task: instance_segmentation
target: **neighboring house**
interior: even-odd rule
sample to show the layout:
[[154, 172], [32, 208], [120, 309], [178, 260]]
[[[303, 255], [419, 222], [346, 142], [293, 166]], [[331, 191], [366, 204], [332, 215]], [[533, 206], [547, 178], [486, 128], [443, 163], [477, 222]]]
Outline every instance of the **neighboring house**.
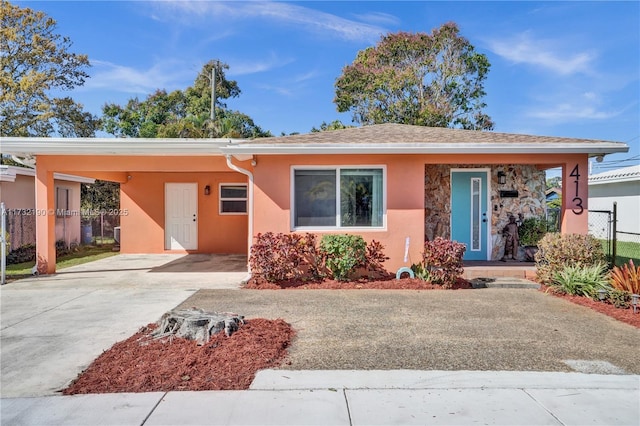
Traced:
[[546, 201], [548, 203], [562, 198], [562, 190], [559, 188], [555, 187], [549, 189], [545, 191]]
[[[4, 202], [7, 213], [7, 224], [10, 236], [10, 249], [15, 249], [27, 244], [36, 244], [36, 217], [39, 212], [36, 208], [36, 188], [35, 181], [36, 171], [30, 168], [0, 165], [0, 202]], [[81, 183], [94, 183], [94, 179], [59, 173], [54, 173], [54, 193], [55, 241], [63, 241], [68, 245], [81, 243], [80, 190]]]
[[[609, 171], [589, 176], [588, 182], [589, 190], [589, 210], [613, 211], [613, 202], [617, 203], [617, 239], [624, 241], [639, 241], [640, 234], [640, 165], [637, 165]], [[589, 222], [590, 229], [600, 229], [601, 225], [594, 213]]]
[[[121, 182], [121, 253], [248, 253], [255, 234], [269, 232], [351, 233], [382, 242], [390, 259], [385, 265], [390, 271], [420, 260], [425, 240], [440, 236], [466, 243], [465, 260], [496, 260], [503, 256], [504, 238], [501, 233], [511, 214], [523, 213], [524, 217], [545, 215], [545, 170], [561, 166], [564, 185], [561, 230], [564, 234], [588, 232], [588, 161], [590, 157], [628, 151], [628, 145], [618, 142], [510, 134], [394, 124], [383, 124], [306, 134], [250, 140], [209, 139], [76, 139], [2, 138], [2, 153], [37, 156], [37, 208], [53, 208], [53, 173], [67, 173]], [[52, 217], [44, 216], [39, 219], [38, 246], [41, 272], [55, 272]]]

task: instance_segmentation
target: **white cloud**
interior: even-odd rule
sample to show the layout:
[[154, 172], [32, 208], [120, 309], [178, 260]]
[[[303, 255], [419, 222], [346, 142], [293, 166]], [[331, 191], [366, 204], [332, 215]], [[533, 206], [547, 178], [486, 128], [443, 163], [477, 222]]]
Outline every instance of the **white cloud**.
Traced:
[[607, 110], [601, 107], [603, 101], [597, 93], [589, 91], [576, 96], [565, 93], [564, 99], [573, 99], [570, 101], [550, 101], [547, 106], [529, 110], [527, 116], [551, 121], [556, 123], [561, 122], [567, 122], [585, 120], [607, 120], [622, 114], [625, 110]]
[[272, 53], [269, 58], [260, 60], [261, 59], [252, 59], [249, 61], [243, 63], [233, 62], [233, 63], [228, 72], [229, 75], [245, 75], [268, 71], [275, 68], [280, 68], [295, 61], [290, 58], [279, 58], [276, 54]]
[[160, 88], [171, 90], [183, 86], [185, 81], [194, 80], [194, 72], [184, 64], [164, 58], [162, 62], [155, 64], [151, 68], [143, 70], [98, 60], [92, 60], [94, 72], [84, 85], [84, 90], [101, 89], [108, 89], [115, 92], [134, 93], [150, 93]]
[[[221, 24], [232, 26], [232, 20], [243, 20], [250, 19], [271, 20], [280, 24], [290, 24], [301, 28], [306, 31], [322, 34], [349, 41], [368, 42], [377, 40], [386, 30], [379, 26], [355, 21], [309, 8], [287, 3], [273, 2], [228, 2], [206, 1], [189, 1], [175, 0], [171, 1], [152, 2], [154, 9], [151, 16], [156, 19], [181, 23], [185, 25], [193, 25], [198, 21], [206, 25], [212, 26], [212, 18], [219, 21], [213, 26]], [[378, 19], [382, 18], [383, 14], [379, 14]]]
[[620, 114], [620, 111], [602, 111], [593, 106], [579, 104], [565, 103], [552, 106], [547, 109], [542, 109], [535, 111], [530, 111], [528, 115], [532, 117], [559, 122], [567, 122], [586, 119], [591, 120], [603, 120], [612, 118]]
[[498, 55], [512, 62], [519, 64], [527, 64], [541, 67], [552, 71], [561, 75], [570, 75], [579, 73], [590, 74], [592, 71], [592, 64], [595, 58], [594, 53], [586, 52], [567, 53], [560, 50], [561, 42], [552, 40], [534, 39], [529, 32], [525, 32], [510, 38], [488, 40], [489, 49]]
[[379, 12], [371, 12], [364, 14], [358, 14], [354, 15], [358, 20], [372, 24], [381, 25], [399, 25], [401, 22], [399, 18], [393, 15], [385, 13]]

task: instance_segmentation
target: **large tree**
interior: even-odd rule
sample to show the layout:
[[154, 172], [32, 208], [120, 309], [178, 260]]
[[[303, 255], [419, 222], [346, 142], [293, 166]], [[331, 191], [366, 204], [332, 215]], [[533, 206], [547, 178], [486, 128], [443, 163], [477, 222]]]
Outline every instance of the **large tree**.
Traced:
[[6, 1], [0, 0], [0, 89], [0, 136], [49, 136], [53, 134], [64, 136], [93, 136], [100, 123], [95, 116], [83, 111], [83, 106], [75, 102], [69, 97], [55, 97], [52, 93], [70, 89], [83, 85], [88, 75], [85, 69], [90, 66], [87, 56], [71, 52], [72, 41], [56, 33], [56, 21], [43, 13], [13, 5]]
[[352, 64], [343, 68], [342, 74], [335, 82], [336, 94], [334, 100], [339, 112], [353, 112], [353, 121], [366, 125], [390, 122], [425, 126], [488, 130], [493, 129], [493, 121], [483, 112], [485, 91], [483, 84], [490, 67], [487, 57], [477, 52], [467, 39], [459, 35], [459, 29], [455, 23], [446, 23], [429, 34], [401, 32], [384, 35], [378, 44], [359, 52]]
[[[240, 90], [236, 81], [226, 79], [225, 72], [229, 65], [213, 59], [203, 66], [193, 85], [184, 90], [178, 90], [168, 93], [164, 90], [158, 90], [142, 101], [137, 98], [130, 99], [124, 107], [116, 104], [106, 104], [103, 108], [103, 130], [116, 136], [129, 137], [201, 138], [212, 137], [250, 138], [270, 136], [269, 132], [264, 131], [247, 115], [237, 111], [229, 111], [222, 100], [239, 96]], [[215, 66], [215, 112], [213, 120], [211, 116], [211, 105], [212, 89], [211, 84], [212, 70]]]

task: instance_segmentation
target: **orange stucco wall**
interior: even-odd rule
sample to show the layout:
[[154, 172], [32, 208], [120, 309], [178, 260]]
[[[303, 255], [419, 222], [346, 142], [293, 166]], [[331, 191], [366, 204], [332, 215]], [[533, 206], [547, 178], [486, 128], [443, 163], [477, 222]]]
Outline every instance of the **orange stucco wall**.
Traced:
[[424, 161], [416, 156], [387, 156], [372, 155], [368, 156], [261, 156], [254, 171], [255, 189], [255, 203], [254, 234], [268, 232], [281, 232], [286, 233], [292, 230], [290, 217], [291, 167], [310, 165], [352, 165], [385, 166], [387, 179], [385, 188], [387, 200], [386, 221], [386, 229], [367, 230], [362, 228], [340, 230], [312, 231], [319, 235], [330, 233], [346, 233], [362, 235], [367, 241], [375, 240], [382, 242], [385, 248], [385, 254], [391, 258], [385, 265], [388, 269], [396, 269], [403, 264], [406, 237], [410, 237], [409, 263], [420, 261], [424, 237]]
[[[247, 253], [248, 223], [248, 215], [219, 215], [219, 183], [247, 183], [245, 175], [231, 172], [168, 173], [130, 172], [131, 179], [126, 183], [121, 185], [121, 253], [161, 253], [165, 251], [164, 243], [165, 211], [165, 183], [197, 183], [198, 189], [198, 249], [193, 252], [210, 253]], [[210, 195], [204, 195], [204, 188], [207, 184], [211, 187]]]
[[[578, 197], [563, 192], [562, 232], [587, 233], [587, 155], [579, 155], [502, 155], [498, 154], [472, 155], [462, 153], [455, 155], [306, 155], [278, 156], [264, 155], [257, 157], [257, 167], [251, 168], [249, 161], [235, 164], [253, 171], [255, 187], [253, 235], [263, 232], [291, 232], [290, 178], [292, 166], [334, 165], [351, 166], [384, 166], [386, 170], [386, 225], [384, 229], [347, 229], [340, 231], [361, 234], [368, 242], [374, 239], [384, 244], [385, 254], [391, 258], [385, 265], [389, 271], [420, 260], [424, 236], [424, 174], [426, 164], [533, 164], [543, 168], [562, 166], [566, 183], [575, 177], [568, 176], [577, 164], [581, 173], [576, 173]], [[247, 176], [229, 170], [223, 157], [209, 156], [196, 157], [168, 156], [116, 156], [38, 156], [36, 208], [45, 211], [54, 208], [53, 171], [121, 182], [121, 225], [122, 251], [129, 253], [158, 253], [164, 251], [164, 185], [168, 182], [195, 182], [198, 186], [198, 252], [229, 253], [247, 253], [248, 216], [220, 216], [218, 212], [218, 183], [247, 182]], [[41, 272], [55, 272], [55, 224], [53, 216], [44, 215], [37, 218], [37, 248]], [[410, 238], [409, 257], [407, 263], [403, 261], [406, 237]], [[210, 184], [211, 194], [205, 197], [203, 187]], [[339, 231], [313, 231], [318, 234], [339, 232]], [[585, 213], [577, 214], [582, 207]]]
[[[254, 170], [255, 192], [255, 205], [254, 234], [268, 232], [287, 233], [292, 231], [290, 198], [291, 190], [291, 167], [296, 166], [348, 166], [361, 165], [386, 167], [386, 228], [373, 230], [362, 229], [318, 230], [308, 231], [319, 235], [330, 233], [348, 233], [362, 235], [368, 242], [374, 239], [383, 243], [385, 254], [390, 258], [384, 266], [391, 271], [420, 261], [424, 239], [424, 172], [426, 164], [536, 164], [548, 168], [575, 162], [586, 165], [587, 159], [586, 155], [579, 156], [519, 155], [461, 155], [340, 155], [274, 156], [260, 156]], [[586, 214], [582, 216], [564, 216], [567, 223], [563, 223], [563, 232], [587, 233]], [[410, 243], [407, 262], [404, 261], [406, 237], [410, 237]], [[583, 181], [586, 188], [586, 173]]]
[[[36, 211], [51, 212], [55, 207], [55, 194], [52, 173], [57, 172], [121, 182], [121, 251], [127, 253], [164, 253], [164, 183], [169, 182], [194, 182], [198, 184], [198, 249], [191, 252], [212, 253], [247, 253], [248, 227], [248, 215], [218, 215], [218, 183], [247, 183], [247, 177], [228, 168], [225, 158], [218, 156], [159, 156], [147, 157], [131, 155], [127, 156], [68, 156], [37, 156], [36, 192]], [[46, 213], [36, 217], [36, 248], [40, 273], [55, 273], [55, 215]], [[204, 195], [204, 185], [212, 187], [210, 195]], [[249, 161], [237, 164], [244, 168], [250, 167]]]

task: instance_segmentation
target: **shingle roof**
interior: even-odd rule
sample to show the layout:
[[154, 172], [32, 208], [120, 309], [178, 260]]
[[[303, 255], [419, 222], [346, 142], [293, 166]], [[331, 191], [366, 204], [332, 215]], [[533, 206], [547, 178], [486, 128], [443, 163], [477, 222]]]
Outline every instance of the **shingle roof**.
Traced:
[[585, 153], [597, 155], [628, 151], [628, 146], [623, 143], [610, 141], [528, 135], [418, 126], [390, 123], [304, 134], [256, 139], [248, 141], [237, 141], [222, 149], [226, 154], [250, 153], [254, 154], [331, 153], [420, 153], [493, 153]]
[[241, 144], [330, 144], [344, 142], [353, 144], [390, 143], [448, 143], [452, 144], [459, 143], [498, 143], [502, 144], [525, 143], [609, 143], [613, 141], [526, 135], [446, 128], [388, 123], [304, 134], [255, 139], [248, 141], [242, 141]]

